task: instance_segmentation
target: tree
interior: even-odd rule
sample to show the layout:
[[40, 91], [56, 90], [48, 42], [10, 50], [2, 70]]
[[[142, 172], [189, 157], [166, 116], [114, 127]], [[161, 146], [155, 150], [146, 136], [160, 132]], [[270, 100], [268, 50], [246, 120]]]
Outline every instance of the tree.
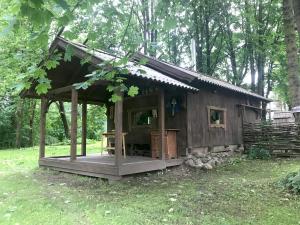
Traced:
[[[286, 49], [287, 59], [287, 63], [288, 77], [290, 94], [292, 102], [292, 107], [300, 106], [300, 83], [299, 62], [299, 58], [297, 52], [298, 52], [295, 29], [295, 22], [293, 9], [292, 0], [283, 0], [283, 17], [285, 37]], [[300, 116], [297, 112], [296, 117], [296, 122], [300, 123]]]

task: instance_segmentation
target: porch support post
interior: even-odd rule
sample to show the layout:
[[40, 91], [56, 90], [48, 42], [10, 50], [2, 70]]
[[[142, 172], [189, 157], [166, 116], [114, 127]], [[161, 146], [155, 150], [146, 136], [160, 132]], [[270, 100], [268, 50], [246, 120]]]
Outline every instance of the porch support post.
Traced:
[[76, 160], [77, 150], [77, 124], [78, 106], [78, 93], [76, 89], [74, 88], [73, 87], [72, 92], [71, 115], [71, 140], [70, 155], [71, 161], [74, 160]]
[[83, 102], [82, 107], [82, 139], [81, 144], [82, 142], [81, 147], [81, 154], [84, 156], [86, 156], [86, 144], [87, 128], [87, 103], [85, 102]]
[[159, 129], [161, 137], [160, 138], [160, 144], [161, 156], [161, 160], [165, 160], [165, 94], [163, 89], [161, 89], [159, 93], [159, 99], [158, 97], [159, 107], [159, 114], [158, 112], [159, 118]]
[[115, 113], [114, 117], [115, 129], [115, 162], [116, 166], [120, 166], [122, 159], [122, 137], [123, 127], [122, 129], [123, 121], [123, 93], [119, 91], [118, 95], [121, 96], [121, 100], [117, 101], [115, 104]]
[[40, 142], [39, 153], [39, 157], [40, 159], [45, 157], [45, 145], [46, 127], [46, 120], [47, 106], [48, 102], [47, 98], [43, 97], [41, 99], [41, 105], [40, 122]]

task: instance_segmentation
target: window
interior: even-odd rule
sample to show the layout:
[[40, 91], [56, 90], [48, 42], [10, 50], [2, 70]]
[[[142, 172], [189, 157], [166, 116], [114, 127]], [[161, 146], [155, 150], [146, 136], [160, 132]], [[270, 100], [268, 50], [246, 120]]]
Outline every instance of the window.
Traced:
[[208, 109], [208, 117], [209, 127], [216, 127], [225, 128], [226, 126], [226, 109], [222, 108], [214, 107], [213, 106], [209, 106]]
[[149, 109], [143, 109], [131, 111], [129, 113], [129, 121], [131, 121], [129, 125], [130, 125], [130, 131], [132, 127], [133, 128], [144, 127], [155, 128], [155, 125], [157, 121], [157, 110], [155, 109], [151, 109], [147, 108]]

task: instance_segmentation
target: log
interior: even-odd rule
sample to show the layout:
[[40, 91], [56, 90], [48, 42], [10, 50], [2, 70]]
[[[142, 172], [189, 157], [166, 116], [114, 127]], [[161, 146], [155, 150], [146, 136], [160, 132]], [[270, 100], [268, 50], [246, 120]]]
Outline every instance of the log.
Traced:
[[74, 87], [72, 90], [72, 95], [71, 114], [71, 141], [70, 156], [71, 161], [74, 160], [76, 160], [77, 150], [77, 124], [78, 106], [78, 93], [76, 89]]
[[43, 97], [41, 99], [41, 106], [40, 123], [40, 142], [39, 153], [39, 157], [40, 159], [45, 157], [45, 147], [46, 129], [46, 117], [48, 101], [47, 98]]
[[119, 91], [118, 95], [121, 96], [121, 100], [120, 100], [115, 103], [115, 113], [114, 117], [115, 129], [115, 162], [116, 166], [120, 166], [122, 162], [122, 143], [123, 117], [123, 93]]
[[161, 138], [160, 136], [160, 141], [161, 159], [164, 160], [165, 160], [165, 97], [164, 90], [160, 90], [159, 95], [159, 113], [158, 111], [159, 119], [159, 127]]
[[83, 156], [86, 156], [86, 144], [87, 128], [87, 105], [85, 101], [82, 105], [82, 135], [81, 152]]

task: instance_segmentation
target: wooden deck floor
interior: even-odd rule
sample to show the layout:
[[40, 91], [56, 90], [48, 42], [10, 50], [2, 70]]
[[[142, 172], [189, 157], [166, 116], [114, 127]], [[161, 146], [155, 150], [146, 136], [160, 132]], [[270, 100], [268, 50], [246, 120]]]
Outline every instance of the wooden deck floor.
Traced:
[[121, 164], [119, 167], [115, 165], [115, 157], [110, 155], [92, 154], [94, 155], [83, 156], [79, 156], [75, 161], [71, 161], [69, 156], [63, 157], [53, 157], [43, 158], [39, 160], [39, 165], [45, 167], [60, 171], [84, 175], [96, 177], [106, 178], [116, 180], [120, 179], [122, 176], [132, 174], [152, 171], [164, 169], [168, 167], [182, 164], [183, 159], [175, 159], [165, 160], [153, 159], [149, 157], [137, 156], [127, 156], [125, 159], [124, 157]]

